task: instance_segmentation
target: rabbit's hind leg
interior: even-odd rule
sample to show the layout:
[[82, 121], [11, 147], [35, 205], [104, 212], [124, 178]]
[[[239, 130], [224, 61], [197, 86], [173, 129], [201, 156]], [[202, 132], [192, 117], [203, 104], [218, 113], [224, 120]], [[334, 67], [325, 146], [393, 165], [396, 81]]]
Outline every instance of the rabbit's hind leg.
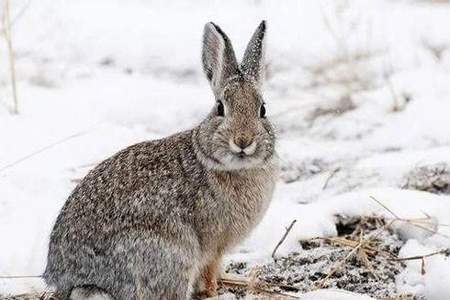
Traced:
[[157, 299], [172, 300], [183, 300], [190, 299], [193, 284], [198, 275], [199, 257], [198, 245], [196, 241], [190, 241], [178, 239], [176, 243], [153, 237], [145, 237], [145, 234], [140, 233], [139, 237], [133, 236], [128, 237], [132, 239], [124, 242], [120, 248], [124, 250], [127, 255], [119, 255], [128, 260], [126, 271], [132, 282], [123, 285], [123, 289], [114, 295], [115, 299], [120, 300], [130, 299], [137, 300]]

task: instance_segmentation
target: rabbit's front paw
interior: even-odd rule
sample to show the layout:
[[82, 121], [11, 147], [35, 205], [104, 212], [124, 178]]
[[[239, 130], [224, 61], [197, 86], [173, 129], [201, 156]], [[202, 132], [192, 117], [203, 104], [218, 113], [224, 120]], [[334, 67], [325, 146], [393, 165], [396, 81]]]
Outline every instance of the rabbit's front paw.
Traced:
[[220, 260], [214, 260], [204, 267], [201, 271], [197, 284], [197, 289], [195, 293], [194, 299], [204, 299], [216, 296], [218, 295], [217, 290], [218, 286], [217, 279], [220, 267]]

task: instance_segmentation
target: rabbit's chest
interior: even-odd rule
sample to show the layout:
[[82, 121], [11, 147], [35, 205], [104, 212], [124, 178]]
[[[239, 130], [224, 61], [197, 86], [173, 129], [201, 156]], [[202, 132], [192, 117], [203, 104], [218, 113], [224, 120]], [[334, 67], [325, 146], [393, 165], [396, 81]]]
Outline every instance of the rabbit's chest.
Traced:
[[223, 174], [223, 177], [218, 177], [219, 182], [218, 187], [218, 194], [220, 198], [218, 209], [215, 217], [219, 220], [216, 224], [216, 236], [220, 247], [225, 249], [234, 245], [246, 237], [251, 230], [258, 224], [270, 204], [275, 184], [275, 170], [270, 168], [268, 169], [253, 171], [247, 171], [235, 174]]

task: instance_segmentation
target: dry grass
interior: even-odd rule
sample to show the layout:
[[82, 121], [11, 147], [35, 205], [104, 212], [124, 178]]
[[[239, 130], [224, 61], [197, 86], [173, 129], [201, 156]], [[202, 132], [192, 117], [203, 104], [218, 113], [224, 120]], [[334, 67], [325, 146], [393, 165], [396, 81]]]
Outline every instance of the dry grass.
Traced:
[[4, 39], [6, 43], [8, 55], [9, 69], [11, 85], [13, 102], [13, 106], [11, 112], [14, 114], [18, 114], [19, 112], [18, 96], [17, 91], [16, 77], [15, 64], [15, 59], [14, 55], [12, 38], [11, 29], [10, 6], [10, 0], [3, 0], [2, 28], [0, 32]]
[[[381, 226], [375, 231], [366, 235], [362, 227], [364, 220], [368, 220], [368, 218], [363, 219], [353, 233], [349, 237], [317, 238], [336, 245], [350, 248], [351, 249], [347, 255], [330, 268], [325, 277], [316, 283], [316, 288], [325, 288], [327, 285], [327, 280], [331, 278], [336, 272], [342, 269], [347, 260], [354, 256], [358, 258], [369, 272], [374, 275], [373, 269], [370, 258], [376, 255], [385, 257], [387, 261], [397, 261], [418, 260], [422, 260], [422, 274], [425, 274], [425, 258], [437, 255], [441, 255], [450, 256], [450, 249], [443, 249], [428, 254], [402, 258], [397, 257], [397, 255], [381, 249], [377, 245], [377, 237], [385, 230], [391, 227], [394, 222], [404, 222], [433, 234], [439, 234], [447, 238], [447, 236], [439, 233], [437, 228], [432, 230], [430, 227], [431, 218], [428, 216], [421, 218], [408, 219], [400, 217], [389, 208], [374, 197], [370, 198], [381, 206], [393, 216], [393, 219]], [[381, 224], [382, 218], [376, 217], [370, 219], [379, 219]], [[437, 224], [440, 226], [449, 226], [445, 224]], [[355, 239], [355, 234], [359, 235]]]
[[231, 278], [224, 278], [220, 279], [219, 283], [222, 287], [233, 288], [238, 288], [243, 289], [254, 294], [265, 296], [269, 299], [278, 299], [282, 300], [301, 299], [300, 297], [295, 296], [275, 291], [280, 288], [280, 286], [272, 285], [268, 284], [257, 279], [257, 272], [254, 274], [256, 275], [249, 278], [242, 277], [240, 278], [235, 277]]

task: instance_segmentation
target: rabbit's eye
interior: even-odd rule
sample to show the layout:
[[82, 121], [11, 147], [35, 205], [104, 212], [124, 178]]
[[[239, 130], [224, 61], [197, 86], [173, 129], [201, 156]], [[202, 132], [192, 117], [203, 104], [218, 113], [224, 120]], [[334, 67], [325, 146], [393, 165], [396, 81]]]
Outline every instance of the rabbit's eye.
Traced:
[[217, 116], [219, 116], [223, 117], [225, 114], [225, 109], [223, 104], [222, 101], [218, 100], [217, 103]]
[[266, 117], [266, 113], [265, 104], [263, 103], [260, 108], [260, 113], [259, 113], [261, 118], [265, 118]]

